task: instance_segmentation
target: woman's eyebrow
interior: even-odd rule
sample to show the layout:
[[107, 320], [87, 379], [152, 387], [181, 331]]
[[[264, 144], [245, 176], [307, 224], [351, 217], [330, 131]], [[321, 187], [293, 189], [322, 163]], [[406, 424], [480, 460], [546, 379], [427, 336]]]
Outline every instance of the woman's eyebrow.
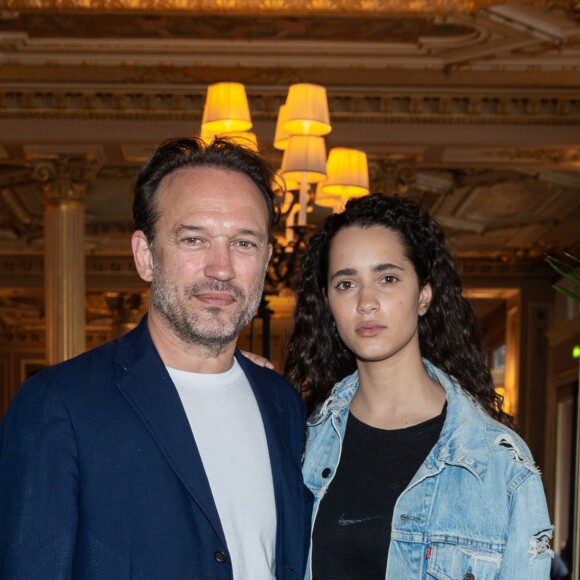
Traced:
[[[395, 264], [387, 262], [378, 264], [372, 267], [372, 272], [382, 272], [388, 270], [395, 270], [404, 271], [404, 268]], [[353, 276], [357, 274], [357, 269], [353, 268], [344, 268], [337, 271], [331, 275], [330, 280], [331, 281], [338, 277], [347, 276]]]
[[396, 270], [404, 271], [404, 268], [395, 264], [391, 263], [382, 263], [373, 267], [372, 271], [375, 272], [382, 272], [382, 271], [395, 269]]
[[356, 274], [358, 270], [351, 268], [344, 268], [339, 270], [338, 270], [330, 277], [330, 281], [331, 281], [338, 277], [347, 276], [352, 276]]

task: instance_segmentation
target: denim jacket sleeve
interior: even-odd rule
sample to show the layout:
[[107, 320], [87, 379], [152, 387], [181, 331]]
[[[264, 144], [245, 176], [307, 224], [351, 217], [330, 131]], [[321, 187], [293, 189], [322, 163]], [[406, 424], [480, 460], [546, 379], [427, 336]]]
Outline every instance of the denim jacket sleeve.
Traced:
[[535, 472], [527, 472], [527, 477], [519, 482], [514, 482], [515, 487], [511, 500], [508, 537], [499, 580], [548, 580], [553, 552], [550, 548], [549, 543], [552, 536], [553, 527], [550, 525], [543, 487], [539, 474]]

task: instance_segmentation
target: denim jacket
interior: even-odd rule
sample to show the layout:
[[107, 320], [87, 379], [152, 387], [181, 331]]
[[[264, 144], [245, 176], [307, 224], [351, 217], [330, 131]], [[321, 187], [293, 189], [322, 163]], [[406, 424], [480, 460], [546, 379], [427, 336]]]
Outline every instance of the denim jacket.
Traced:
[[[425, 370], [446, 390], [447, 414], [439, 439], [395, 505], [385, 580], [432, 580], [548, 580], [552, 554], [549, 545], [552, 533], [540, 474], [525, 443], [513, 431], [494, 420], [450, 377], [424, 359]], [[337, 470], [351, 401], [358, 387], [358, 376], [356, 372], [335, 385], [330, 396], [310, 418], [303, 470], [305, 482], [314, 495], [313, 524], [321, 501]], [[306, 579], [310, 580], [312, 567], [310, 553]]]

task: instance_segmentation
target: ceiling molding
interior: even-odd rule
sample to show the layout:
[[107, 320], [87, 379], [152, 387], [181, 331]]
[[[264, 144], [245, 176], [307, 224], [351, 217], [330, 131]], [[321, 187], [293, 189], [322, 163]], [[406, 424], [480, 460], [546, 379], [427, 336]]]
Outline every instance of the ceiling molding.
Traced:
[[495, 0], [1, 0], [0, 5], [3, 10], [24, 11], [72, 11], [98, 12], [110, 10], [114, 11], [149, 12], [171, 12], [213, 14], [289, 14], [293, 15], [304, 14], [397, 14], [412, 13], [443, 14], [451, 12], [471, 12], [480, 8], [493, 4]]
[[[501, 124], [563, 124], [580, 123], [580, 99], [574, 90], [556, 90], [550, 87], [525, 92], [520, 90], [507, 91], [468, 89], [420, 89], [394, 90], [390, 87], [364, 92], [338, 90], [328, 87], [329, 107], [334, 123], [357, 121], [363, 123], [399, 123], [411, 122], [456, 124], [488, 123]], [[0, 119], [12, 118], [65, 119], [97, 119], [108, 118], [131, 119], [202, 119], [205, 88], [184, 89], [167, 86], [161, 90], [132, 87], [63, 87], [23, 88], [15, 86], [0, 86]], [[284, 101], [286, 87], [261, 89], [254, 87], [247, 91], [253, 118], [257, 120], [275, 120], [279, 106]]]

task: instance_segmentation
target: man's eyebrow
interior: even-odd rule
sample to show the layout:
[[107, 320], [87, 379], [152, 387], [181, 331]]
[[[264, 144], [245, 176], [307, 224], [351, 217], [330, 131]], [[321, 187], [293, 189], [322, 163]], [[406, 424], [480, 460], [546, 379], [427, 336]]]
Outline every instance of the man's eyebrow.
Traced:
[[175, 228], [175, 234], [180, 234], [186, 232], [194, 232], [203, 231], [204, 229], [203, 227], [183, 224], [181, 224]]
[[[207, 231], [207, 228], [201, 226], [181, 224], [175, 229], [174, 235], [178, 236], [184, 233], [194, 233]], [[239, 235], [253, 237], [259, 241], [263, 241], [266, 237], [263, 233], [249, 228], [243, 228], [236, 231], [234, 235]]]
[[258, 231], [251, 229], [250, 229], [245, 228], [238, 231], [238, 235], [241, 235], [254, 237], [261, 241], [265, 239], [265, 238], [264, 234]]

